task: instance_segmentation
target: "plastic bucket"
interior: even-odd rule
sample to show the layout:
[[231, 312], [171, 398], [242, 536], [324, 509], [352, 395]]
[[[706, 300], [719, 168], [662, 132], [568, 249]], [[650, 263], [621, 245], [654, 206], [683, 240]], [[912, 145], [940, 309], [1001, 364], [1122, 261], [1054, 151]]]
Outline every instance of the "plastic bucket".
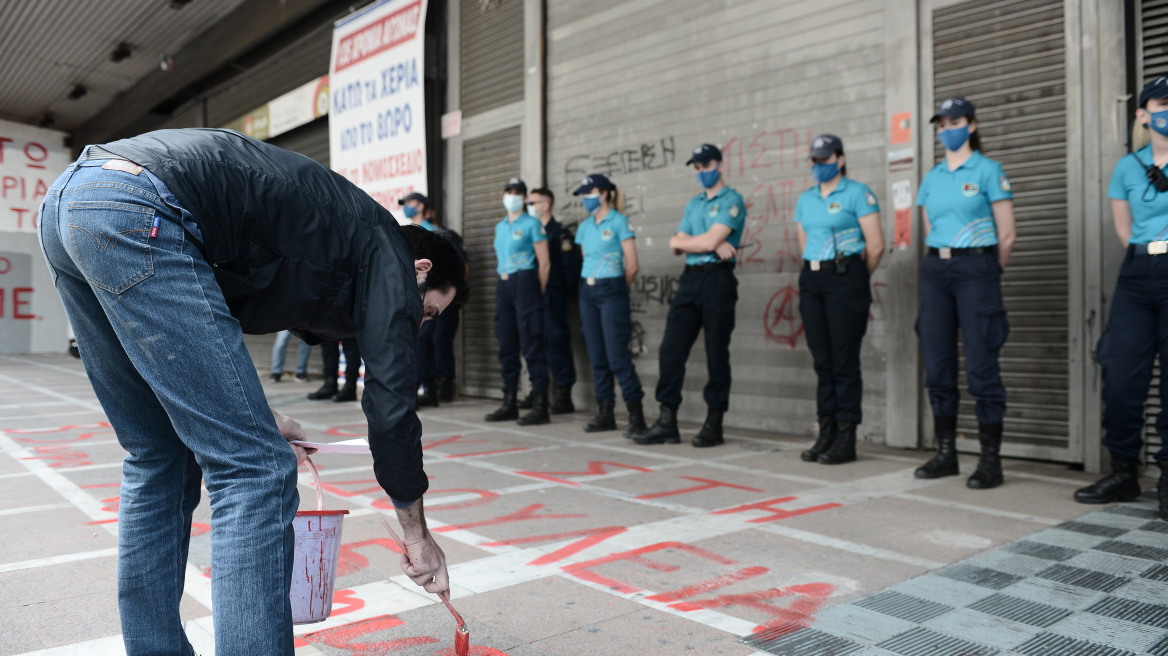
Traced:
[[293, 521], [295, 536], [295, 546], [290, 594], [293, 624], [304, 624], [320, 622], [328, 618], [331, 613], [337, 565], [341, 541], [343, 516], [348, 514], [348, 510], [323, 511], [323, 497], [317, 471], [311, 460], [307, 460], [317, 495], [317, 511], [298, 511]]

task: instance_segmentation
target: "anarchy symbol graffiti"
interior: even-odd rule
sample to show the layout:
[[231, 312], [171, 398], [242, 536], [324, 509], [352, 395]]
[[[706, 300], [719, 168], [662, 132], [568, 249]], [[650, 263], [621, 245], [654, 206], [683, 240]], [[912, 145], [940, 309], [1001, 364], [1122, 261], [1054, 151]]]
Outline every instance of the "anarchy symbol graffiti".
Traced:
[[788, 284], [773, 295], [768, 303], [764, 315], [765, 338], [769, 341], [784, 344], [793, 349], [796, 345], [804, 329], [798, 309], [798, 303], [799, 291], [792, 285]]

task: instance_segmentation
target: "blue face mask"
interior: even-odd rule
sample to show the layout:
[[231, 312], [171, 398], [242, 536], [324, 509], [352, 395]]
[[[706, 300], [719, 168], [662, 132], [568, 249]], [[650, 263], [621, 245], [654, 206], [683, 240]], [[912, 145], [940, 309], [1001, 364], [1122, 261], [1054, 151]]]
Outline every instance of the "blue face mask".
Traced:
[[948, 151], [957, 151], [968, 141], [970, 134], [968, 126], [963, 126], [959, 128], [953, 128], [942, 130], [937, 133], [937, 138]]
[[402, 211], [406, 219], [410, 219], [414, 218], [418, 212], [418, 208], [415, 206], [411, 206], [407, 205], [402, 207]]
[[1160, 134], [1168, 137], [1168, 110], [1158, 112], [1150, 113], [1150, 120], [1148, 124], [1148, 127]]
[[696, 178], [704, 188], [709, 189], [716, 185], [720, 177], [720, 172], [718, 166], [712, 170], [708, 171], [700, 171], [696, 174]]
[[837, 161], [830, 163], [814, 163], [812, 166], [812, 174], [818, 182], [824, 183], [834, 179], [840, 172], [840, 167]]
[[591, 214], [597, 210], [601, 204], [600, 195], [587, 195], [582, 198], [583, 206], [586, 211]]

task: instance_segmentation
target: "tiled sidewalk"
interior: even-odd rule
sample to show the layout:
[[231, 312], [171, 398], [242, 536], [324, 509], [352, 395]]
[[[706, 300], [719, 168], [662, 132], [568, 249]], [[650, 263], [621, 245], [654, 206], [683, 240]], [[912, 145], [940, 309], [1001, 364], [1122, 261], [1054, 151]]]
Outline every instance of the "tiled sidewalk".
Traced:
[[[432, 479], [426, 514], [449, 559], [455, 604], [470, 623], [476, 656], [559, 654], [754, 654], [758, 648], [737, 641], [762, 629], [793, 625], [818, 628], [842, 607], [972, 557], [994, 558], [992, 549], [1022, 538], [1041, 545], [1057, 526], [1093, 510], [1069, 499], [1075, 487], [1091, 477], [1054, 465], [1007, 461], [1007, 485], [993, 491], [969, 492], [962, 478], [918, 482], [911, 471], [926, 455], [865, 445], [858, 463], [836, 467], [804, 463], [797, 456], [809, 439], [733, 431], [724, 447], [700, 450], [684, 445], [639, 448], [615, 433], [583, 434], [584, 412], [531, 429], [481, 422], [494, 403], [463, 401], [423, 411], [426, 469]], [[0, 524], [6, 550], [0, 566], [0, 654], [121, 654], [114, 586], [119, 449], [78, 363], [68, 357], [0, 357]], [[403, 577], [377, 516], [393, 514], [373, 477], [368, 457], [321, 455], [316, 458], [326, 490], [326, 508], [348, 508], [334, 615], [324, 623], [297, 627], [299, 656], [358, 654], [451, 655], [452, 621], [442, 606]], [[359, 405], [304, 400], [314, 386], [286, 382], [267, 386], [273, 407], [303, 422], [314, 441], [339, 440], [365, 434]], [[209, 509], [205, 502], [197, 512], [184, 604], [188, 633], [200, 654], [210, 654]], [[305, 473], [301, 507], [316, 505]], [[891, 615], [887, 627], [903, 627], [908, 620]], [[970, 585], [947, 578], [948, 586]]]

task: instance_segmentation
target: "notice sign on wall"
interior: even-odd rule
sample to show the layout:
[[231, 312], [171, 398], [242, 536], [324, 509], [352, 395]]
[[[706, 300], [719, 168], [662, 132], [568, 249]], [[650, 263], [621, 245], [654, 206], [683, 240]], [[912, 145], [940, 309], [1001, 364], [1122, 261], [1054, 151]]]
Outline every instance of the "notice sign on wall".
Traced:
[[0, 120], [0, 232], [35, 232], [37, 227], [37, 213], [41, 202], [49, 187], [71, 162], [69, 152], [64, 146], [64, 133]]
[[412, 191], [427, 192], [426, 133], [424, 102], [424, 34], [426, 0], [385, 0], [375, 3], [335, 24], [330, 71], [331, 100], [330, 123], [330, 159], [332, 168], [363, 189], [390, 211], [399, 209], [396, 201]]

